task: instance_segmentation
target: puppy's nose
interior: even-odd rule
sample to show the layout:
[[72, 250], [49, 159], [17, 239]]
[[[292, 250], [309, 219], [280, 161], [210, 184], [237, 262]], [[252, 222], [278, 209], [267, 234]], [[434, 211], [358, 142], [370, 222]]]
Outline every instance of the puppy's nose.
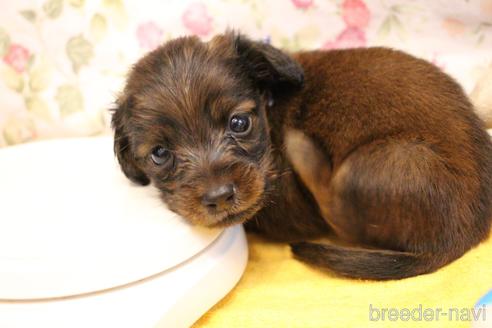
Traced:
[[206, 192], [202, 199], [202, 204], [211, 210], [222, 210], [226, 209], [231, 206], [234, 200], [235, 194], [235, 188], [233, 184], [229, 183], [230, 184], [225, 184], [217, 186], [212, 187]]

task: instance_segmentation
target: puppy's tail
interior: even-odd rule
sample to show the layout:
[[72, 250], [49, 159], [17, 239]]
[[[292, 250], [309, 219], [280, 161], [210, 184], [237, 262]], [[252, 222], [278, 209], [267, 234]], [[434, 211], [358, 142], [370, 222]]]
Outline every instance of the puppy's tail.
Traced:
[[306, 242], [291, 244], [292, 251], [297, 258], [307, 263], [331, 270], [338, 274], [346, 277], [376, 280], [383, 280], [400, 279], [427, 273], [433, 272], [446, 263], [451, 261], [457, 257], [449, 258], [449, 253], [447, 259], [429, 255], [395, 251], [390, 250], [355, 248], [331, 244], [322, 244]]

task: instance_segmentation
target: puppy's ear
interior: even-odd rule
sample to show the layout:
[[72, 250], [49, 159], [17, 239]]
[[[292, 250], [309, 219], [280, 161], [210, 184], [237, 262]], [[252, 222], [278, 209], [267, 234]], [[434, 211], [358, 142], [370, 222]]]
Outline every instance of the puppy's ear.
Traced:
[[292, 87], [297, 88], [302, 87], [304, 78], [304, 72], [300, 65], [286, 53], [264, 42], [254, 41], [250, 40], [242, 35], [229, 32], [229, 37], [233, 38], [234, 45], [239, 57], [242, 66], [245, 67], [250, 77], [256, 81], [261, 86], [271, 89], [276, 89], [280, 87]]
[[142, 170], [138, 168], [134, 155], [131, 148], [128, 129], [128, 112], [131, 105], [131, 100], [127, 98], [125, 99], [119, 99], [117, 102], [117, 107], [113, 111], [111, 126], [114, 130], [114, 151], [123, 172], [132, 181], [142, 185], [146, 185], [150, 183], [149, 179]]

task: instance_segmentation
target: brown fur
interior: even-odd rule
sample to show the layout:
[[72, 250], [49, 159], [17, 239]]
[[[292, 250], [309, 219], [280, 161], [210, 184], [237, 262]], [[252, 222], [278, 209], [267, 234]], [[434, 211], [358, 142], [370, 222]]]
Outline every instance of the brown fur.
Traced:
[[[134, 66], [114, 113], [115, 151], [125, 174], [134, 181], [143, 184], [151, 182], [161, 190], [162, 198], [170, 208], [195, 224], [218, 227], [244, 221], [246, 227], [276, 239], [292, 243], [293, 252], [300, 259], [346, 276], [371, 279], [396, 279], [431, 272], [454, 260], [488, 236], [492, 215], [492, 143], [459, 85], [433, 65], [400, 52], [383, 48], [302, 52], [290, 56], [270, 46], [233, 33], [227, 33], [204, 43], [193, 37], [174, 39], [146, 56]], [[235, 199], [223, 212], [211, 211], [200, 201], [211, 185], [234, 183]], [[251, 113], [252, 130], [246, 137], [231, 135], [227, 128], [230, 116], [239, 112]], [[150, 153], [159, 144], [172, 152], [172, 159], [163, 166], [156, 166], [150, 159]], [[341, 243], [315, 244], [308, 240], [333, 234]]]

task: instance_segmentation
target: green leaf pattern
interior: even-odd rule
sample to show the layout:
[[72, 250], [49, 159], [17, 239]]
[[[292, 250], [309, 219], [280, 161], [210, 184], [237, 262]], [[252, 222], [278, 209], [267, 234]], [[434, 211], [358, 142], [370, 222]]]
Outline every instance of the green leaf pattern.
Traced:
[[46, 60], [44, 60], [39, 62], [39, 64], [35, 66], [30, 70], [29, 75], [29, 85], [30, 89], [34, 92], [41, 92], [47, 89], [49, 85], [51, 80], [51, 76], [52, 72]]
[[78, 112], [83, 111], [84, 107], [84, 102], [83, 97], [81, 92], [77, 86], [66, 84], [68, 85], [63, 85], [58, 88], [55, 98], [58, 104], [60, 112], [62, 116], [67, 116], [74, 113]]
[[3, 66], [0, 71], [0, 75], [1, 75], [3, 81], [7, 87], [19, 93], [23, 92], [24, 86], [24, 80], [23, 76], [9, 66]]
[[111, 18], [113, 23], [117, 29], [122, 30], [127, 26], [128, 22], [128, 14], [126, 10], [125, 2], [122, 0], [102, 0], [102, 7], [106, 10], [108, 14]]
[[94, 54], [93, 45], [86, 39], [81, 35], [70, 38], [68, 41], [66, 47], [66, 51], [69, 58], [72, 64], [73, 70], [77, 73], [83, 65], [87, 65], [90, 61]]
[[54, 19], [59, 17], [62, 12], [63, 6], [63, 0], [48, 0], [44, 3], [43, 8], [44, 13], [49, 17], [49, 18]]
[[99, 42], [103, 39], [107, 32], [107, 21], [105, 17], [101, 14], [97, 13], [95, 14], [94, 14], [91, 20], [90, 27], [90, 34], [93, 40], [97, 42]]
[[27, 110], [31, 113], [38, 118], [45, 120], [50, 120], [52, 117], [49, 106], [48, 105], [44, 99], [37, 95], [34, 95], [29, 97], [25, 98], [26, 106]]
[[24, 17], [27, 20], [32, 23], [34, 23], [37, 17], [37, 15], [35, 11], [33, 10], [22, 10], [18, 12], [22, 15], [20, 16]]
[[11, 41], [9, 36], [6, 31], [2, 28], [0, 26], [0, 57], [3, 57], [7, 52], [10, 46]]
[[35, 137], [36, 131], [35, 125], [32, 119], [23, 117], [19, 117], [13, 116], [7, 121], [1, 134], [6, 145], [13, 145], [24, 142], [31, 141]]
[[73, 7], [78, 8], [82, 8], [84, 5], [85, 4], [85, 0], [68, 0], [69, 4]]

